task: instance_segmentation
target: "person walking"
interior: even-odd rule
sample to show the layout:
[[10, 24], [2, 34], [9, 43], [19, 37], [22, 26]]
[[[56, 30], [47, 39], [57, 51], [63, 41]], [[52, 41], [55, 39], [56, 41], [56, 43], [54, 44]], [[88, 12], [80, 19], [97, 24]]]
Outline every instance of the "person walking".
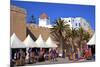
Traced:
[[51, 56], [51, 60], [54, 61], [54, 52], [52, 48], [50, 52]]
[[20, 65], [24, 65], [25, 63], [25, 54], [23, 50], [21, 48], [19, 52], [20, 54]]
[[78, 61], [80, 59], [81, 55], [80, 49], [78, 47], [77, 49], [78, 57]]
[[39, 62], [44, 61], [44, 50], [42, 49], [41, 48], [39, 56], [39, 61], [41, 61]]
[[63, 49], [63, 53], [62, 58], [65, 58], [65, 51]]
[[20, 65], [20, 52], [18, 51], [16, 51], [15, 56], [15, 64], [16, 66]]
[[57, 61], [57, 54], [56, 49], [53, 50], [54, 56], [54, 61]]
[[31, 57], [30, 57], [32, 49], [30, 48], [28, 49], [29, 59], [28, 58], [29, 65], [31, 62]]

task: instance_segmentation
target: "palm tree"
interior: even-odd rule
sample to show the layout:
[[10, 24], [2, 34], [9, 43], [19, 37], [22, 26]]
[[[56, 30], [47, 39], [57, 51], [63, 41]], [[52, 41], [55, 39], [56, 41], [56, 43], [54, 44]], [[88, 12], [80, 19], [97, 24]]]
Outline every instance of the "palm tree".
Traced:
[[83, 28], [81, 26], [78, 30], [79, 42], [79, 47], [81, 51], [82, 47], [82, 43], [84, 35], [84, 31], [85, 32]]
[[70, 29], [69, 26], [70, 25], [65, 25], [64, 22], [64, 20], [59, 19], [57, 20], [56, 21], [56, 25], [52, 27], [54, 28], [51, 28], [51, 33], [56, 40], [57, 41], [58, 41], [60, 45], [59, 44], [61, 52], [62, 53], [64, 46], [64, 44], [65, 40], [64, 42], [66, 35], [65, 37], [66, 31], [66, 30]]
[[66, 28], [67, 27], [65, 31], [66, 33], [65, 32], [64, 43], [64, 47], [66, 50], [68, 56], [71, 51], [70, 50], [72, 47], [73, 46], [69, 43], [71, 43], [70, 38], [71, 40], [71, 29], [68, 24], [67, 26], [66, 24]]
[[75, 42], [74, 41], [77, 37], [78, 36], [78, 32], [76, 31], [79, 31], [75, 28], [72, 28], [71, 32], [71, 36], [69, 37], [71, 37], [72, 45], [71, 44], [72, 48], [72, 52], [75, 51]]
[[31, 17], [29, 23], [36, 23], [36, 19], [35, 19], [34, 15], [31, 15]]
[[85, 32], [83, 36], [83, 40], [87, 40], [85, 41], [88, 42], [90, 38], [90, 34], [87, 32]]

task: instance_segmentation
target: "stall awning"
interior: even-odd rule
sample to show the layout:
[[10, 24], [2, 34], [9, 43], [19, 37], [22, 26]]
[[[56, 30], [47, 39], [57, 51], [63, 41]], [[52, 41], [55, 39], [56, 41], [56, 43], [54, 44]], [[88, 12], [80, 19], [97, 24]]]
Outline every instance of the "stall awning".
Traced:
[[37, 44], [39, 48], [48, 48], [41, 35], [41, 33], [36, 41], [36, 45]]
[[11, 48], [26, 48], [25, 44], [22, 42], [21, 41], [16, 35], [14, 32], [13, 35], [11, 37]]
[[96, 41], [95, 36], [96, 38], [95, 32], [94, 34], [87, 44], [88, 45], [95, 45], [95, 39]]
[[48, 37], [47, 41], [46, 42], [47, 46], [50, 48], [54, 48], [58, 47], [55, 42], [50, 38], [52, 37]]
[[23, 43], [27, 46], [25, 47], [31, 48], [38, 47], [38, 46], [35, 42], [30, 36], [29, 34], [24, 41]]

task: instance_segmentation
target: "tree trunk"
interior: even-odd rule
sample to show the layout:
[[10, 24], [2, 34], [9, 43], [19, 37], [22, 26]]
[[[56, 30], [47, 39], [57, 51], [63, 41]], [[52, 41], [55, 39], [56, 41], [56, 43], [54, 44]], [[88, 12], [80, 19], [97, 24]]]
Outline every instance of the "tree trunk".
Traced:
[[82, 43], [82, 37], [80, 37], [79, 46], [81, 52], [82, 50], [82, 46], [81, 41]]
[[64, 42], [62, 34], [60, 31], [60, 36], [61, 34], [60, 38], [61, 36], [60, 41], [60, 53], [63, 54], [63, 47], [64, 43], [63, 40]]
[[72, 51], [71, 52], [75, 51], [74, 50], [74, 39], [72, 37]]
[[63, 38], [61, 36], [60, 41], [60, 51], [61, 55], [63, 51], [63, 39], [62, 41]]

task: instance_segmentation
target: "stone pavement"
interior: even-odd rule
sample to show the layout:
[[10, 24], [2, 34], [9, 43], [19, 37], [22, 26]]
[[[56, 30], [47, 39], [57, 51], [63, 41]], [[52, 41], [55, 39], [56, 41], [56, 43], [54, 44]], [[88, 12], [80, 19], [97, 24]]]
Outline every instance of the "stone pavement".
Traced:
[[57, 58], [57, 61], [49, 61], [39, 62], [32, 64], [28, 64], [24, 65], [27, 66], [30, 65], [28, 66], [40, 65], [42, 65], [53, 64], [57, 64], [68, 63], [73, 63], [86, 62], [93, 62], [95, 60], [83, 60], [85, 59], [74, 61], [69, 61], [68, 58]]

